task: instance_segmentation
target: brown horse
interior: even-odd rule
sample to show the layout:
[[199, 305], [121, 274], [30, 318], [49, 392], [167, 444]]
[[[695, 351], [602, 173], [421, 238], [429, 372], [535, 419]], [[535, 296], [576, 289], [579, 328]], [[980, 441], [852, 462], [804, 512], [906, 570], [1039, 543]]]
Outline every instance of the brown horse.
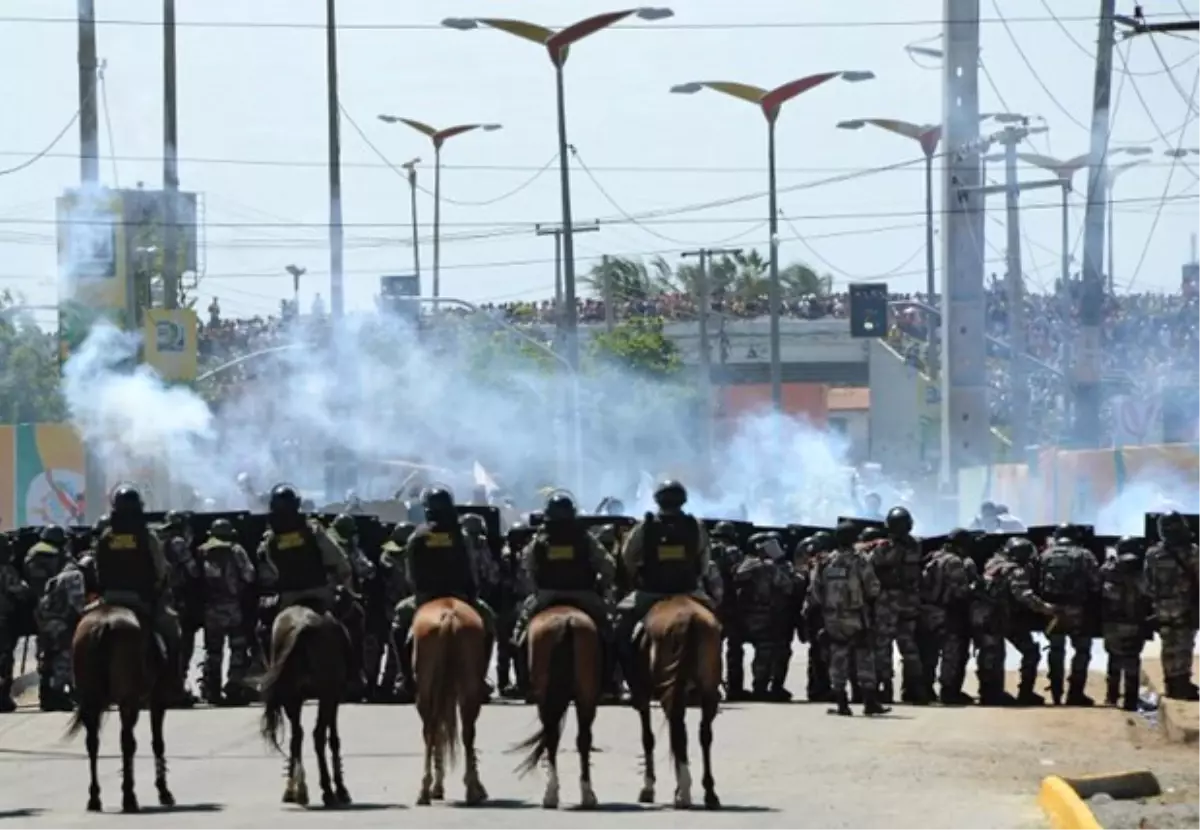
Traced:
[[488, 798], [480, 779], [475, 745], [476, 723], [486, 696], [484, 682], [487, 658], [482, 618], [469, 604], [454, 598], [440, 598], [425, 603], [418, 608], [412, 624], [413, 664], [417, 687], [417, 708], [422, 720], [425, 745], [424, 773], [417, 804], [426, 805], [444, 798], [444, 778], [446, 758], [454, 765], [461, 717], [461, 740], [466, 758], [465, 784], [467, 806], [478, 805]]
[[[304, 700], [314, 699], [318, 702], [317, 721], [313, 731], [314, 750], [317, 757], [323, 801], [326, 807], [350, 805], [351, 798], [344, 784], [338, 720], [339, 707], [344, 695], [348, 676], [347, 660], [348, 638], [344, 628], [329, 614], [320, 614], [305, 605], [293, 605], [277, 615], [272, 629], [270, 665], [260, 684], [264, 708], [261, 723], [261, 734], [282, 754], [279, 736], [281, 711], [286, 713], [290, 728], [290, 748], [286, 765], [286, 786], [282, 802], [307, 806], [309, 798], [302, 760], [304, 734], [301, 720]], [[332, 756], [333, 765], [332, 788], [326, 753], [327, 740]]]
[[575, 704], [578, 732], [576, 744], [580, 759], [581, 808], [595, 808], [597, 800], [591, 784], [590, 759], [592, 748], [592, 728], [599, 701], [601, 665], [600, 638], [595, 624], [587, 614], [573, 606], [550, 606], [536, 615], [529, 624], [528, 664], [530, 668], [530, 688], [537, 705], [541, 728], [536, 734], [518, 746], [516, 750], [532, 749], [531, 755], [518, 767], [518, 773], [524, 775], [533, 769], [545, 755], [548, 767], [543, 807], [554, 810], [559, 805], [559, 786], [557, 759], [562, 721], [573, 700]]
[[708, 809], [718, 809], [720, 804], [711, 770], [712, 724], [719, 709], [721, 672], [720, 627], [714, 613], [687, 594], [664, 598], [652, 606], [643, 621], [643, 633], [635, 659], [634, 676], [630, 681], [632, 704], [640, 715], [645, 766], [643, 787], [639, 795], [640, 803], [653, 803], [656, 778], [653, 761], [655, 742], [650, 719], [651, 699], [660, 701], [669, 729], [670, 748], [676, 777], [675, 808], [685, 809], [691, 806], [691, 785], [685, 715], [689, 690], [695, 690], [699, 696], [701, 712], [699, 735], [703, 758], [704, 805]]
[[133, 762], [137, 744], [134, 732], [142, 703], [148, 699], [151, 719], [152, 748], [155, 759], [155, 784], [160, 805], [171, 808], [176, 803], [168, 787], [163, 728], [167, 700], [166, 673], [148, 657], [147, 634], [134, 612], [121, 606], [100, 604], [85, 613], [76, 628], [72, 643], [72, 658], [77, 706], [66, 735], [73, 736], [84, 728], [90, 768], [88, 811], [98, 812], [102, 809], [97, 768], [102, 716], [110, 705], [118, 707], [121, 723], [123, 812], [134, 813], [140, 811], [134, 784]]

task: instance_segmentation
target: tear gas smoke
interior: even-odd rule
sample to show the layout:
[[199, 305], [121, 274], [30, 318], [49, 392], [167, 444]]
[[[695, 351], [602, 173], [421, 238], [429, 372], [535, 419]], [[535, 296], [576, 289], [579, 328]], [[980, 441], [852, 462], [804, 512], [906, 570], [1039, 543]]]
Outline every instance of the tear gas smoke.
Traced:
[[[169, 470], [172, 481], [227, 506], [246, 504], [235, 480], [244, 471], [260, 489], [286, 479], [312, 495], [322, 490], [326, 460], [334, 453], [359, 468], [358, 496], [389, 498], [410, 470], [387, 464], [398, 459], [436, 470], [432, 478], [449, 481], [463, 499], [469, 491], [472, 469], [477, 461], [522, 503], [532, 504], [536, 489], [562, 483], [568, 431], [560, 415], [568, 378], [550, 361], [530, 351], [484, 315], [445, 319], [419, 338], [406, 323], [393, 317], [345, 318], [337, 329], [324, 320], [295, 327], [291, 348], [242, 363], [252, 376], [238, 382], [236, 395], [213, 409], [188, 387], [168, 387], [146, 365], [129, 370], [139, 338], [100, 323], [65, 366], [63, 389], [73, 423], [110, 472], [109, 480], [159, 463]], [[677, 476], [688, 484], [692, 496], [689, 507], [699, 514], [732, 517], [742, 513], [759, 522], [832, 522], [837, 515], [857, 512], [845, 440], [800, 421], [763, 412], [740, 419], [731, 437], [714, 448], [715, 486], [704, 486], [697, 461], [699, 432], [695, 393], [682, 383], [649, 379], [604, 362], [596, 362], [579, 376], [585, 470], [581, 488], [572, 487], [584, 511], [606, 495], [619, 495], [632, 510], [650, 507], [646, 471]]]

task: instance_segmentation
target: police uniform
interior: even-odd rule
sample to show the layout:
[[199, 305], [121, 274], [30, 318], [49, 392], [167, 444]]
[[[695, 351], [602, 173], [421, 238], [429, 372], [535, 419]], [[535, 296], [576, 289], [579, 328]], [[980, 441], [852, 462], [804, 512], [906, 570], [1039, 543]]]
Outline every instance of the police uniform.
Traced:
[[86, 604], [86, 588], [84, 575], [75, 561], [69, 561], [62, 571], [48, 582], [37, 607], [37, 617], [39, 646], [43, 653], [44, 664], [42, 668], [39, 702], [44, 711], [69, 711], [74, 707], [66, 690], [72, 683], [71, 643], [76, 626]]
[[1136, 553], [1120, 549], [1124, 545], [1118, 544], [1118, 555], [1101, 566], [1102, 627], [1105, 647], [1108, 657], [1106, 684], [1106, 703], [1116, 705], [1124, 692], [1123, 708], [1127, 711], [1137, 711], [1140, 689], [1141, 653], [1148, 633], [1149, 599], [1146, 593], [1142, 570], [1143, 562]]
[[30, 598], [29, 588], [10, 561], [11, 551], [7, 538], [0, 534], [0, 712], [10, 712], [15, 710], [15, 703], [11, 697], [11, 691], [15, 645], [16, 639], [13, 623], [16, 609]]
[[561, 522], [548, 522], [522, 552], [522, 570], [530, 581], [531, 592], [523, 603], [513, 639], [514, 645], [521, 646], [530, 621], [542, 611], [554, 605], [561, 604], [577, 607], [591, 617], [604, 641], [611, 640], [607, 606], [603, 598], [612, 588], [614, 573], [611, 563], [596, 539], [581, 526], [569, 521]]
[[346, 554], [326, 533], [317, 521], [298, 518], [294, 528], [280, 532], [268, 529], [259, 547], [260, 577], [265, 586], [279, 593], [279, 612], [300, 602], [321, 613], [334, 610], [335, 586], [351, 590], [353, 586], [353, 571]]
[[1091, 598], [1099, 593], [1101, 586], [1099, 567], [1091, 552], [1073, 543], [1069, 535], [1059, 535], [1050, 547], [1040, 554], [1038, 567], [1039, 595], [1058, 609], [1057, 624], [1047, 631], [1048, 647], [1047, 669], [1052, 699], [1056, 705], [1063, 703], [1066, 643], [1069, 639], [1073, 650], [1066, 701], [1070, 705], [1092, 706], [1093, 700], [1084, 693], [1091, 657], [1092, 639], [1086, 628], [1085, 609]]
[[[203, 677], [206, 696], [211, 703], [219, 703], [225, 694], [237, 699], [243, 691], [248, 667], [249, 651], [243, 614], [243, 596], [255, 581], [255, 570], [245, 550], [231, 539], [233, 527], [218, 526], [213, 528], [213, 535], [200, 548], [205, 591], [204, 614], [204, 640], [205, 656]], [[222, 691], [221, 678], [226, 641], [230, 652], [228, 685]]]

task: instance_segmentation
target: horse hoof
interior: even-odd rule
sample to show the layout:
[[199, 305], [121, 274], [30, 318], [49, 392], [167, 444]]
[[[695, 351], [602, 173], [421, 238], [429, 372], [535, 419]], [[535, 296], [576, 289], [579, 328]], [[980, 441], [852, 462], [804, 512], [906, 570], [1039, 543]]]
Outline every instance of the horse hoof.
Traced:
[[309, 806], [309, 794], [306, 787], [302, 788], [298, 788], [295, 794], [295, 803], [303, 807]]
[[172, 808], [176, 806], [176, 802], [172, 793], [164, 787], [158, 791], [158, 798], [160, 806], [167, 808]]
[[350, 795], [345, 787], [338, 787], [336, 791], [336, 796], [338, 804], [342, 806], [347, 806], [353, 803]]
[[638, 797], [638, 802], [644, 804], [650, 804], [654, 803], [655, 793], [653, 789], [648, 787], [641, 790]]
[[594, 792], [589, 789], [581, 795], [580, 809], [590, 810], [596, 808], [598, 804], [597, 798]]
[[282, 799], [282, 803], [287, 804], [294, 804], [296, 801], [294, 790], [289, 788], [284, 792]]
[[557, 795], [552, 795], [548, 794], [543, 798], [542, 807], [545, 809], [557, 809], [559, 805], [559, 799]]
[[338, 806], [338, 802], [335, 794], [331, 791], [325, 791], [322, 795], [323, 805], [328, 808]]
[[674, 808], [680, 810], [686, 810], [691, 809], [692, 805], [691, 799], [687, 794], [677, 793], [674, 800]]
[[434, 785], [429, 793], [431, 799], [440, 801], [444, 799], [445, 795], [444, 786], [440, 785]]
[[140, 808], [139, 803], [135, 797], [128, 797], [123, 800], [122, 809], [123, 813], [129, 814], [140, 813]]
[[715, 792], [710, 792], [705, 794], [704, 803], [706, 809], [711, 810], [719, 810], [721, 806], [720, 800]]
[[429, 806], [431, 803], [431, 797], [428, 790], [422, 790], [417, 798], [416, 803], [419, 806]]
[[98, 797], [93, 797], [88, 799], [87, 808], [87, 812], [102, 812], [102, 803]]

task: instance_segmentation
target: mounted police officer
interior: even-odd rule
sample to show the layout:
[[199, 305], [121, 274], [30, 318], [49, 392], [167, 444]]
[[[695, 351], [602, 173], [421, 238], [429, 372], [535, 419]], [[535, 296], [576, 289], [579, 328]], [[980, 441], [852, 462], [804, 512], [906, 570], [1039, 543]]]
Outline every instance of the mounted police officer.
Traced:
[[[264, 587], [278, 592], [279, 597], [276, 614], [295, 604], [303, 604], [319, 614], [332, 613], [343, 623], [345, 603], [339, 601], [339, 594], [352, 594], [353, 571], [347, 555], [326, 533], [318, 521], [308, 518], [300, 512], [301, 500], [296, 490], [288, 484], [279, 484], [272, 489], [268, 502], [268, 528], [259, 547], [260, 577]], [[351, 685], [363, 686], [361, 640], [355, 642], [354, 633], [347, 628], [348, 656]]]
[[602, 676], [610, 687], [615, 674], [611, 653], [611, 629], [605, 597], [611, 593], [614, 575], [612, 564], [594, 537], [577, 521], [576, 505], [569, 495], [560, 492], [549, 496], [543, 514], [543, 524], [522, 553], [522, 570], [529, 583], [530, 592], [523, 603], [512, 638], [518, 649], [523, 649], [529, 623], [540, 612], [554, 605], [569, 605], [585, 612], [595, 623], [606, 656]]
[[636, 626], [658, 600], [677, 595], [689, 595], [714, 611], [711, 601], [702, 588], [704, 575], [709, 571], [709, 542], [704, 526], [693, 516], [683, 511], [688, 492], [679, 481], [665, 480], [654, 490], [654, 499], [659, 510], [647, 514], [631, 531], [626, 539], [622, 553], [623, 565], [633, 584], [633, 590], [617, 604], [616, 643], [619, 654], [632, 661], [633, 648], [632, 635]]
[[[143, 626], [148, 646], [154, 655], [163, 657], [159, 667], [179, 684], [182, 672], [177, 666], [180, 642], [180, 630], [177, 616], [170, 605], [169, 567], [159, 540], [147, 524], [142, 497], [133, 485], [118, 485], [111, 495], [109, 525], [95, 541], [92, 579], [97, 593], [105, 603], [122, 606], [134, 612]], [[177, 696], [183, 691], [180, 683], [172, 692]], [[155, 642], [160, 638], [163, 647], [161, 652]]]
[[1086, 628], [1085, 611], [1091, 598], [1100, 593], [1101, 581], [1098, 564], [1093, 554], [1079, 544], [1078, 528], [1062, 524], [1055, 532], [1052, 542], [1040, 555], [1037, 570], [1039, 595], [1058, 609], [1056, 625], [1047, 631], [1048, 647], [1048, 674], [1052, 699], [1056, 706], [1063, 704], [1066, 642], [1070, 640], [1073, 653], [1067, 687], [1066, 704], [1076, 706], [1091, 706], [1095, 703], [1084, 691], [1091, 659], [1092, 638]]
[[398, 696], [402, 702], [412, 702], [415, 688], [412, 661], [412, 645], [408, 640], [412, 622], [418, 607], [437, 598], [454, 597], [468, 603], [479, 613], [484, 626], [489, 666], [495, 633], [495, 620], [491, 609], [479, 598], [478, 569], [463, 533], [453, 495], [445, 487], [435, 486], [424, 491], [421, 502], [426, 521], [415, 529], [408, 541], [405, 558], [409, 581], [415, 594], [401, 602], [396, 608], [392, 634], [399, 660]]

